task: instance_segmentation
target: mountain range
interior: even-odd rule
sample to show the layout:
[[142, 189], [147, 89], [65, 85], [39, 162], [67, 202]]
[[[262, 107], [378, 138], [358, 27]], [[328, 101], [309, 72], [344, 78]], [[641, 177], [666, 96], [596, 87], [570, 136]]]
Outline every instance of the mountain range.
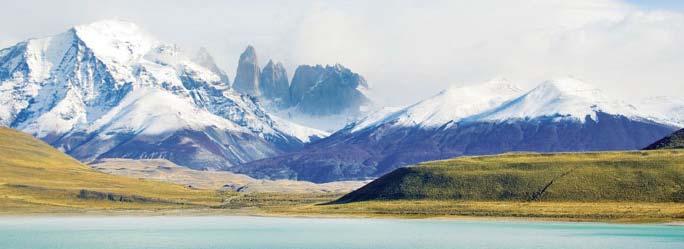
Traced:
[[573, 78], [565, 78], [545, 82], [529, 91], [522, 91], [520, 87], [503, 80], [496, 80], [484, 83], [454, 88], [442, 92], [435, 96], [403, 109], [385, 114], [371, 115], [366, 119], [352, 124], [326, 138], [309, 144], [297, 151], [240, 165], [231, 170], [262, 178], [284, 178], [324, 182], [345, 179], [362, 179], [378, 177], [399, 167], [424, 161], [449, 158], [457, 156], [495, 154], [514, 151], [529, 151], [546, 152], [579, 151], [633, 150], [642, 148], [670, 133], [678, 127], [684, 126], [684, 120], [675, 120], [668, 116], [660, 116], [651, 112], [643, 111], [632, 105], [606, 97], [601, 91], [592, 85]]
[[164, 158], [184, 166], [199, 169], [226, 169], [238, 164], [301, 148], [304, 143], [328, 135], [324, 132], [302, 126], [268, 115], [253, 96], [240, 94], [232, 89], [226, 75], [213, 63], [213, 59], [206, 53], [194, 57], [188, 56], [177, 46], [159, 41], [131, 22], [109, 20], [74, 27], [58, 35], [36, 39], [30, 39], [0, 51], [0, 125], [15, 128], [31, 134], [83, 161], [91, 161], [101, 158]]
[[0, 51], [0, 125], [25, 131], [83, 162], [94, 162], [104, 158], [164, 159], [189, 168], [207, 170], [225, 170], [247, 174], [256, 178], [289, 179], [325, 182], [376, 178], [397, 168], [419, 162], [468, 155], [480, 155], [519, 151], [545, 152], [623, 150], [641, 149], [684, 126], [684, 99], [673, 97], [656, 97], [632, 104], [611, 98], [592, 85], [574, 78], [563, 78], [544, 82], [532, 89], [524, 89], [504, 79], [450, 88], [434, 96], [404, 108], [388, 108], [370, 112], [373, 102], [368, 96], [369, 85], [362, 76], [341, 65], [301, 65], [297, 67], [291, 81], [283, 64], [270, 59], [262, 69], [255, 47], [248, 46], [240, 57], [233, 83], [205, 48], [191, 56], [178, 46], [160, 41], [131, 22], [108, 20], [74, 27], [54, 36], [27, 40]]

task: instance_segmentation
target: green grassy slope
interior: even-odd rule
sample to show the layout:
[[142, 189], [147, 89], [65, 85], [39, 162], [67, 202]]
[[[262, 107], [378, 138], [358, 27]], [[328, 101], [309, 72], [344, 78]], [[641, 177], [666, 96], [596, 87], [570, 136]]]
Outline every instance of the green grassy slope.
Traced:
[[110, 175], [98, 172], [57, 150], [45, 143], [26, 134], [6, 128], [0, 128], [0, 212], [50, 212], [63, 210], [104, 209], [144, 209], [193, 207], [217, 205], [221, 204], [221, 197], [213, 191], [190, 189], [180, 185]]
[[659, 140], [645, 148], [645, 150], [666, 149], [684, 149], [684, 129], [681, 129], [666, 137], [660, 140]]
[[619, 201], [642, 202], [684, 202], [684, 150], [660, 150], [658, 151], [586, 153], [540, 154], [506, 154], [497, 156], [465, 157], [448, 160], [429, 162], [412, 167], [398, 169], [339, 199], [336, 203], [342, 203], [371, 200], [461, 200], [484, 201]]

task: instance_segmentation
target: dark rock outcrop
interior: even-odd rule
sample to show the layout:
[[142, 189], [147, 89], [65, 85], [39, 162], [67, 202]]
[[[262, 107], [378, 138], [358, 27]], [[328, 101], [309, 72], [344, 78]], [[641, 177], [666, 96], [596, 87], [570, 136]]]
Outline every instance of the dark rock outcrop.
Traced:
[[367, 82], [363, 77], [339, 64], [335, 64], [337, 65], [324, 67], [319, 65], [313, 66], [303, 65], [299, 66], [295, 72], [290, 89], [290, 94], [291, 104], [304, 113], [312, 115], [325, 115], [338, 114], [346, 112], [358, 112], [360, 107], [370, 101], [361, 90], [368, 88]]
[[293, 105], [295, 105], [300, 102], [303, 96], [310, 89], [321, 79], [324, 69], [321, 65], [312, 66], [306, 65], [299, 65], [296, 70], [293, 77], [290, 88], [290, 98]]
[[287, 73], [284, 67], [281, 63], [275, 63], [270, 59], [268, 63], [264, 68], [261, 74], [259, 82], [260, 93], [262, 98], [272, 101], [277, 107], [286, 107], [290, 103], [289, 86], [289, 82]]
[[235, 79], [233, 84], [233, 88], [237, 91], [241, 93], [250, 95], [255, 96], [259, 96], [260, 94], [259, 80], [261, 72], [258, 61], [257, 55], [255, 50], [252, 46], [248, 46], [245, 51], [241, 55], [239, 61]]

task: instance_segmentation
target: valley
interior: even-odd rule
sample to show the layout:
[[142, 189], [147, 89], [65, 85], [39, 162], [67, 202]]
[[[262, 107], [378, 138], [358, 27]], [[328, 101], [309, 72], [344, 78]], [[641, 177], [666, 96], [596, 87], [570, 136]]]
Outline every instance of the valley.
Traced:
[[[381, 107], [372, 97], [372, 81], [339, 63], [287, 65], [271, 57], [265, 65], [251, 44], [240, 54], [233, 81], [205, 47], [192, 54], [177, 45], [156, 38], [134, 23], [120, 20], [104, 20], [72, 27], [52, 36], [26, 39], [0, 51], [0, 215], [31, 214], [147, 214], [405, 217], [497, 217], [639, 222], [681, 221], [684, 217], [684, 156], [680, 129], [684, 126], [682, 97], [663, 96], [626, 101], [600, 89], [597, 85], [572, 77], [555, 78], [522, 86], [503, 78], [451, 86], [430, 97], [401, 107]], [[290, 78], [287, 68], [295, 70]]]
[[[482, 218], [486, 217], [583, 221], [630, 222], [671, 222], [684, 220], [684, 206], [677, 197], [684, 151], [676, 150], [664, 150], [643, 152], [616, 152], [581, 154], [560, 154], [554, 155], [516, 154], [478, 158], [465, 158], [431, 162], [397, 170], [354, 192], [344, 195], [348, 188], [355, 188], [359, 183], [320, 185], [301, 182], [270, 182], [258, 184], [248, 177], [218, 172], [194, 172], [163, 161], [141, 162], [122, 160], [112, 160], [86, 166], [29, 135], [3, 128], [0, 133], [0, 215], [244, 215], [325, 217]], [[555, 183], [536, 199], [530, 199], [529, 194], [543, 186], [546, 181], [577, 165], [586, 165], [586, 171], [576, 169]], [[223, 186], [225, 182], [248, 184], [247, 190], [240, 192]], [[96, 171], [115, 171], [127, 165], [125, 172], [112, 175]], [[603, 179], [615, 178], [604, 183], [590, 180], [599, 176]], [[419, 172], [417, 182], [405, 172]], [[496, 191], [513, 190], [506, 197]], [[470, 181], [460, 183], [455, 180], [466, 176]], [[586, 179], [586, 184], [571, 180]], [[467, 171], [453, 170], [467, 167]], [[465, 195], [469, 198], [453, 198]]]

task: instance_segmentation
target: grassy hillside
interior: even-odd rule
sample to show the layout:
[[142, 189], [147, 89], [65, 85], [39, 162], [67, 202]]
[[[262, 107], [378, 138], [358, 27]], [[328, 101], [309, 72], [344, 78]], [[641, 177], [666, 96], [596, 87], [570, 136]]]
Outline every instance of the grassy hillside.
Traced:
[[38, 212], [43, 211], [47, 212], [92, 209], [144, 209], [198, 207], [203, 207], [221, 204], [221, 197], [214, 191], [190, 189], [184, 186], [110, 175], [98, 172], [55, 149], [45, 143], [26, 134], [5, 128], [0, 128], [0, 212]]
[[412, 167], [398, 169], [339, 199], [335, 203], [343, 203], [372, 200], [457, 200], [480, 201], [581, 201], [684, 202], [684, 150], [662, 150], [660, 151], [586, 153], [542, 154], [507, 154], [496, 156], [465, 157], [448, 160], [429, 162]]
[[681, 129], [666, 137], [660, 140], [659, 140], [645, 148], [645, 150], [664, 149], [684, 149], [684, 129]]

